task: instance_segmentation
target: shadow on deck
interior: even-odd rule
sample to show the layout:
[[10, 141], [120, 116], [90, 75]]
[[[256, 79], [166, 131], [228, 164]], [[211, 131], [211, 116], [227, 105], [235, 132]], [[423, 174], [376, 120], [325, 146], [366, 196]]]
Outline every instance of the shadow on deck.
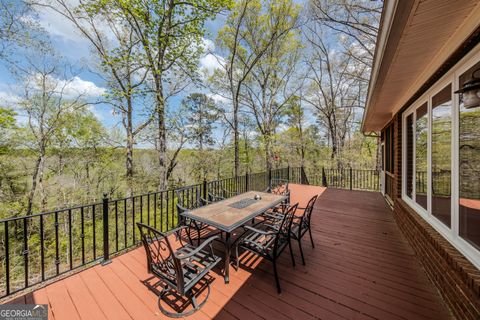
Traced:
[[[301, 265], [296, 244], [293, 248], [298, 265], [293, 269], [287, 250], [280, 260], [279, 271], [283, 293], [277, 295], [270, 264], [246, 254], [242, 257], [242, 266], [236, 273], [232, 267], [230, 284], [225, 285], [219, 269], [211, 273], [213, 279], [211, 295], [206, 305], [198, 312], [188, 318], [201, 319], [356, 319], [451, 319], [450, 315], [439, 295], [424, 273], [412, 250], [400, 232], [394, 221], [390, 210], [379, 193], [333, 189], [292, 184], [292, 203], [299, 201], [303, 206], [313, 194], [321, 194], [316, 204], [312, 218], [315, 249], [311, 248], [308, 237], [304, 239], [306, 266]], [[140, 282], [148, 278], [144, 248], [139, 248], [114, 258], [111, 264], [104, 266], [98, 265], [16, 299], [15, 303], [49, 303], [49, 319], [164, 319], [158, 308], [156, 295]]]

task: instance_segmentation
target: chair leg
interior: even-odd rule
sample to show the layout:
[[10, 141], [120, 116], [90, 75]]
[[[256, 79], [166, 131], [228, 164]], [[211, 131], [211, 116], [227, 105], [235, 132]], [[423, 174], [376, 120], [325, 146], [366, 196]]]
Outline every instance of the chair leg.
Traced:
[[236, 262], [236, 271], [238, 271], [239, 267], [239, 252], [238, 245], [235, 246]]
[[291, 257], [293, 267], [295, 267], [296, 266], [294, 257], [291, 243], [291, 242], [290, 238], [288, 244], [289, 245], [289, 249]]
[[301, 243], [301, 239], [302, 238], [298, 239], [299, 248], [302, 260], [302, 264], [305, 265], [305, 263], [303, 251]]
[[315, 248], [312, 235], [311, 228], [309, 225], [309, 230], [308, 228], [311, 242], [312, 248]]
[[273, 267], [274, 275], [276, 283], [277, 291], [280, 295], [281, 291], [281, 290], [278, 274], [276, 262], [276, 259], [274, 259], [273, 262]]

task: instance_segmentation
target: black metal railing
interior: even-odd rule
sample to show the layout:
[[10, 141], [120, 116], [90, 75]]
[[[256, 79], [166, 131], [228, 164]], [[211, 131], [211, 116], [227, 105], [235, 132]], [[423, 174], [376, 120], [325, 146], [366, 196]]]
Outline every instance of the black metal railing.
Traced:
[[309, 184], [314, 185], [334, 188], [338, 188], [354, 190], [359, 190], [380, 191], [380, 173], [376, 170], [367, 170], [347, 168], [341, 169], [327, 169], [322, 167], [320, 170], [307, 170]]
[[262, 191], [267, 189], [272, 180], [284, 179], [292, 183], [320, 185], [343, 188], [373, 190], [379, 190], [379, 173], [372, 170], [349, 170], [318, 169], [306, 172], [303, 167], [289, 167], [269, 170], [268, 172], [252, 173], [241, 176], [203, 182], [189, 186], [148, 193], [117, 199], [111, 199], [104, 195], [102, 201], [90, 204], [31, 215], [0, 220], [0, 299], [7, 296], [79, 268], [98, 263], [108, 263], [112, 256], [139, 245], [140, 237], [136, 229], [136, 223], [141, 222], [162, 231], [168, 231], [178, 225], [177, 197], [196, 199], [200, 196], [207, 200], [209, 194], [224, 197], [251, 190]]
[[303, 168], [283, 168], [212, 181], [205, 181], [191, 186], [147, 193], [118, 199], [110, 199], [105, 195], [101, 202], [31, 215], [0, 220], [0, 298], [7, 296], [79, 268], [100, 262], [107, 263], [112, 256], [140, 244], [140, 236], [136, 230], [136, 223], [141, 222], [165, 232], [177, 226], [178, 219], [176, 190], [181, 197], [197, 197], [199, 192], [203, 198], [208, 199], [208, 193], [224, 196], [224, 190], [228, 195], [252, 190], [265, 191], [272, 179], [287, 179], [293, 183], [305, 183]]

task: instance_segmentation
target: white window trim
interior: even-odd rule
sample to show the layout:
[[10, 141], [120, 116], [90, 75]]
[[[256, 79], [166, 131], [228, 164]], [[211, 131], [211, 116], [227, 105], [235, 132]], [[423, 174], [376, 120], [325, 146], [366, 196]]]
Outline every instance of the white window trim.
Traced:
[[[480, 250], [478, 250], [465, 240], [459, 236], [459, 140], [459, 108], [458, 95], [453, 92], [459, 88], [458, 77], [480, 61], [480, 44], [473, 48], [462, 60], [453, 67], [439, 80], [431, 87], [408, 108], [402, 114], [402, 199], [416, 212], [480, 270]], [[431, 191], [431, 166], [432, 160], [431, 155], [432, 127], [432, 97], [446, 87], [450, 82], [452, 85], [452, 102], [451, 163], [451, 224], [450, 228], [445, 225], [432, 215]], [[416, 110], [427, 101], [428, 111], [428, 139], [427, 162], [429, 165], [427, 169], [427, 205], [428, 211], [416, 203], [416, 163], [415, 159], [416, 151], [416, 143], [413, 144], [413, 175], [412, 198], [408, 197], [406, 193], [406, 177], [407, 137], [406, 133], [407, 123], [407, 117], [412, 113], [413, 127], [413, 136], [415, 142], [416, 130]]]

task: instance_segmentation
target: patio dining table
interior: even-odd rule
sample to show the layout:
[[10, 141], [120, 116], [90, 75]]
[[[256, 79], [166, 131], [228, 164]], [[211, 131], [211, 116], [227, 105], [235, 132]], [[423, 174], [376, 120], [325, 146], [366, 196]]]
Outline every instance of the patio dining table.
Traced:
[[[229, 271], [231, 248], [231, 235], [234, 230], [244, 225], [251, 220], [267, 210], [276, 206], [286, 200], [286, 196], [263, 192], [249, 191], [221, 201], [211, 203], [207, 205], [191, 210], [186, 211], [180, 214], [187, 218], [206, 224], [226, 233], [224, 241], [225, 249], [225, 256], [224, 277], [225, 283], [229, 283]], [[256, 194], [260, 196], [260, 199], [255, 199]]]

